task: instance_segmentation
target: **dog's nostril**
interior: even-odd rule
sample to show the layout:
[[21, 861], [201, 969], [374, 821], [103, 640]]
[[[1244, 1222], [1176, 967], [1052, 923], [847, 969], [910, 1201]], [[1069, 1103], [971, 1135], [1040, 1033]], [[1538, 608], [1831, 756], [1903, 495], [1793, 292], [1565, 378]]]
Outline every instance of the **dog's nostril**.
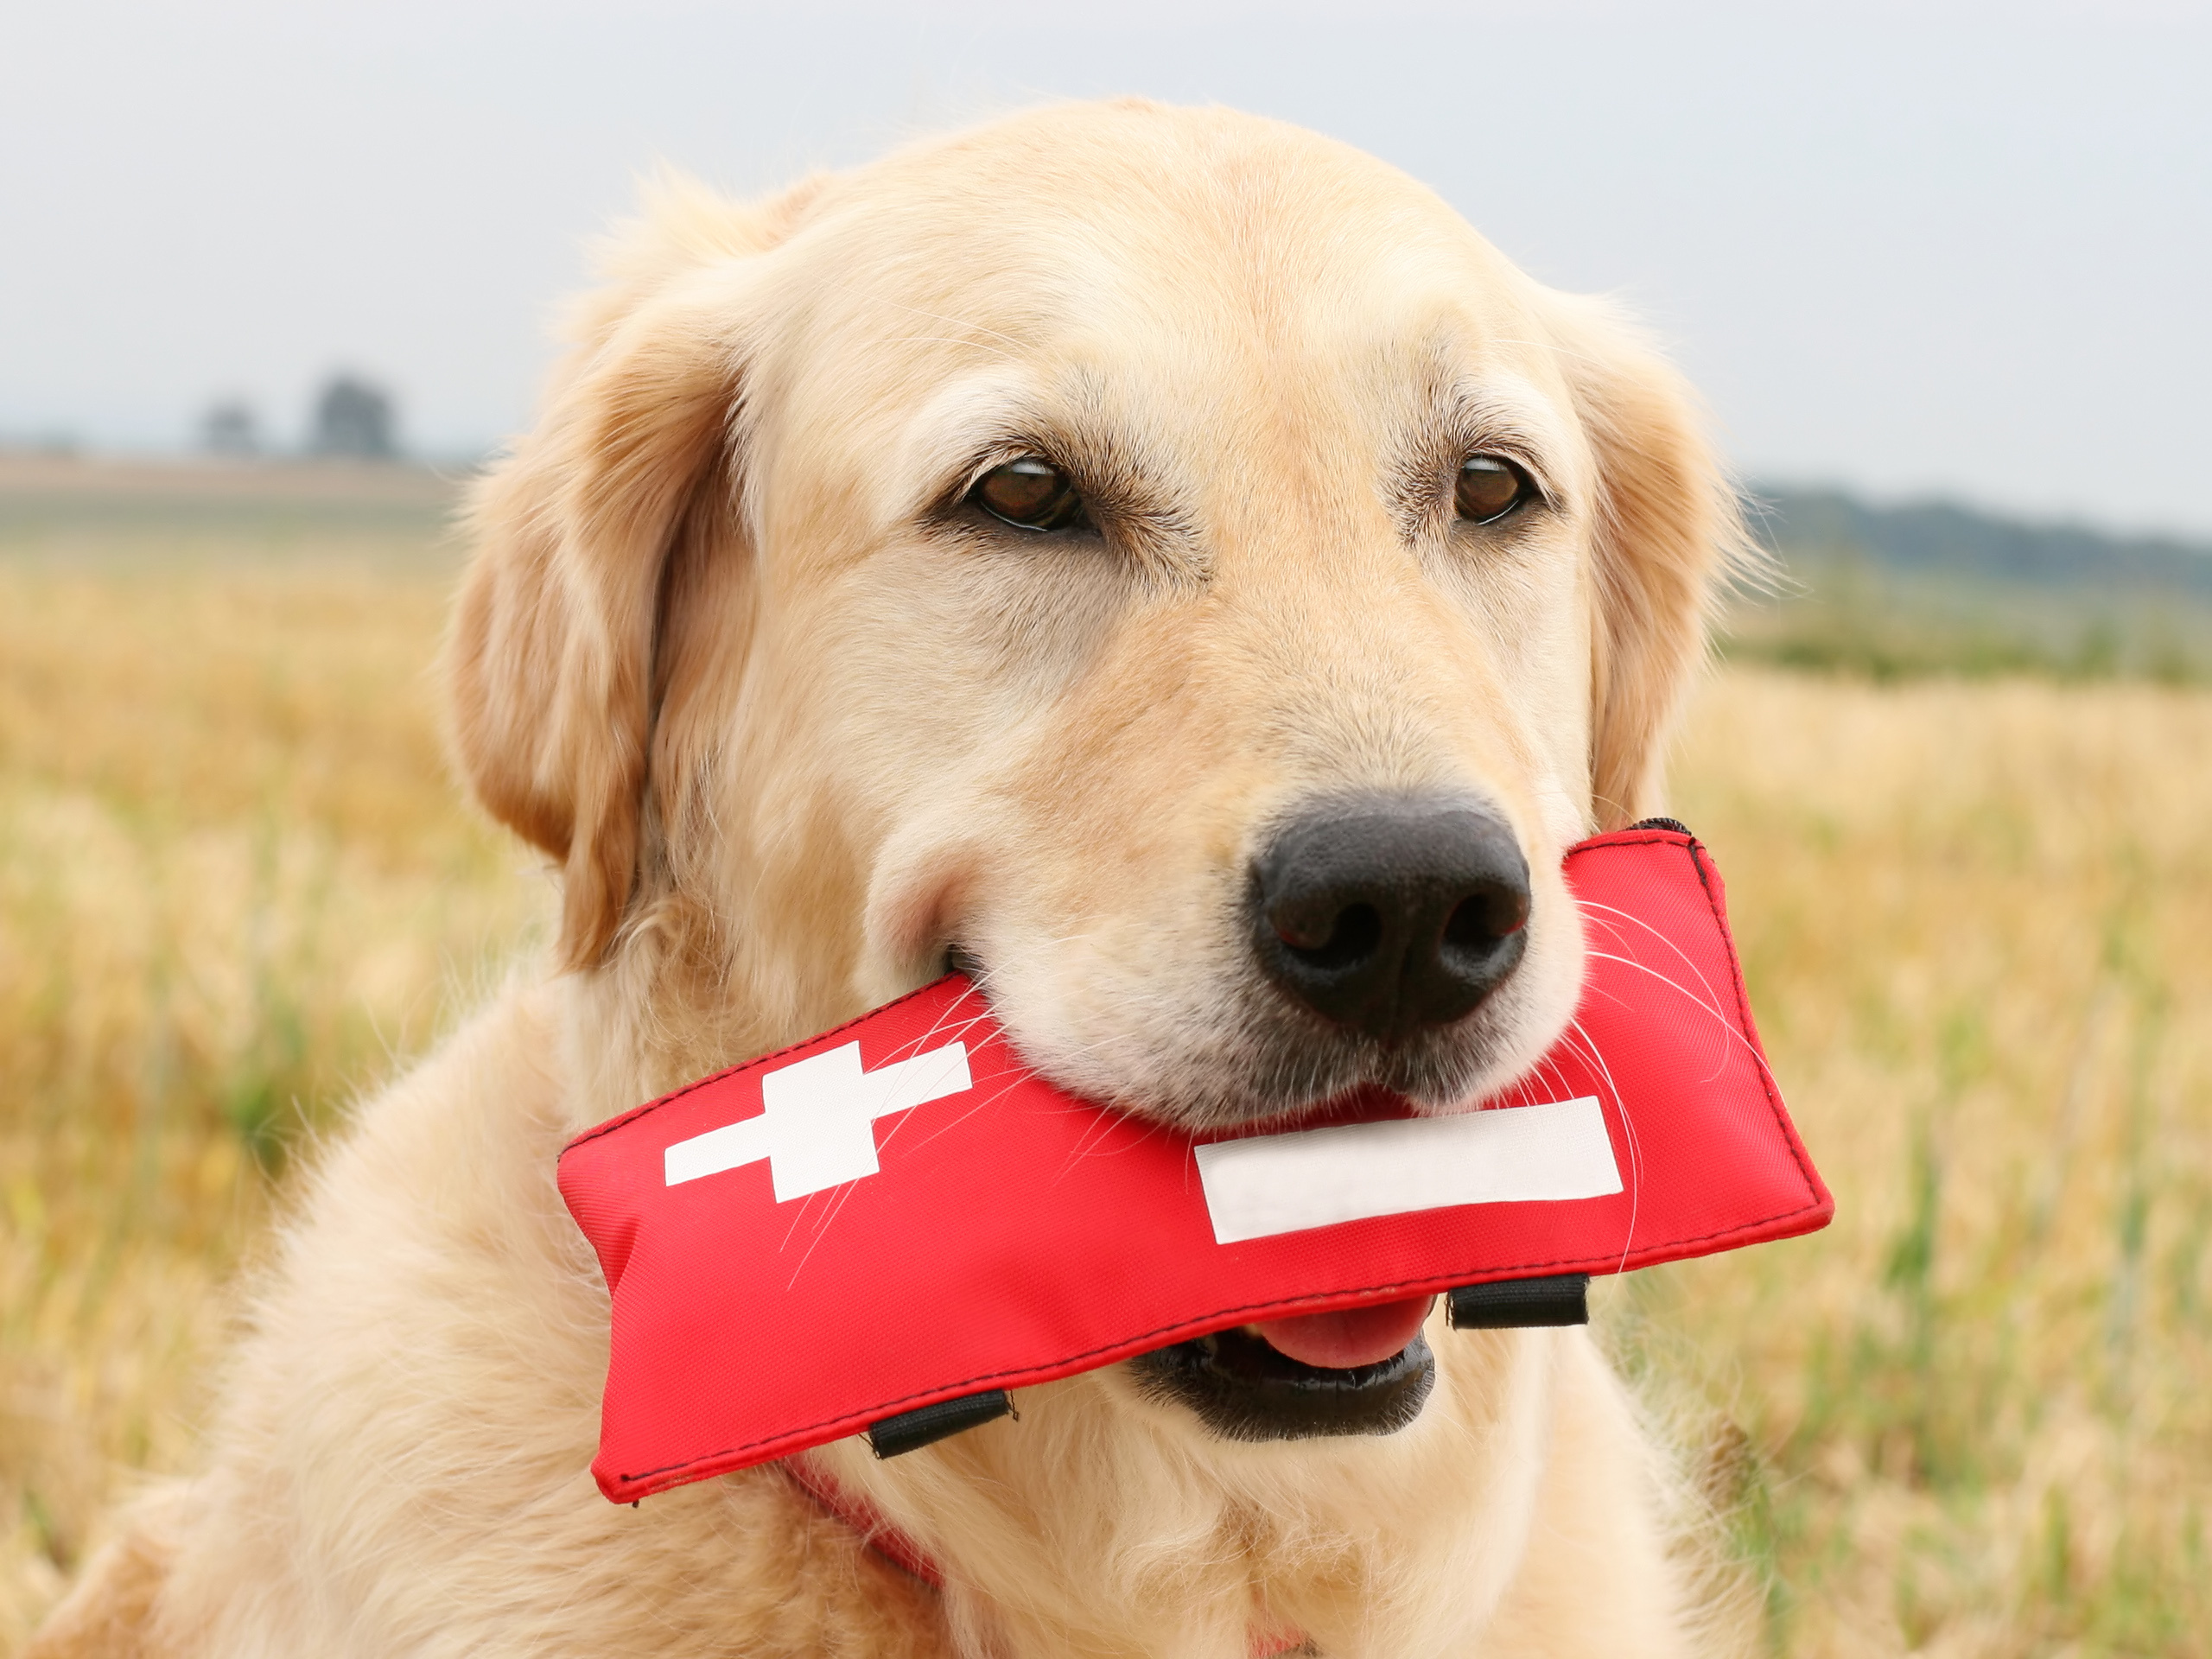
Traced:
[[1528, 918], [1529, 895], [1523, 890], [1487, 892], [1470, 896], [1456, 906], [1446, 925], [1443, 941], [1448, 950], [1487, 951], [1525, 925]]
[[1511, 972], [1523, 953], [1530, 899], [1527, 865], [1511, 831], [1495, 814], [1457, 801], [1370, 798], [1306, 813], [1280, 833], [1255, 865], [1255, 944], [1262, 967], [1281, 988], [1332, 1020], [1387, 1040], [1465, 1016]]
[[1354, 903], [1317, 924], [1311, 913], [1300, 918], [1271, 918], [1277, 937], [1300, 957], [1323, 969], [1344, 969], [1370, 955], [1380, 943], [1384, 928], [1381, 915], [1371, 904]]

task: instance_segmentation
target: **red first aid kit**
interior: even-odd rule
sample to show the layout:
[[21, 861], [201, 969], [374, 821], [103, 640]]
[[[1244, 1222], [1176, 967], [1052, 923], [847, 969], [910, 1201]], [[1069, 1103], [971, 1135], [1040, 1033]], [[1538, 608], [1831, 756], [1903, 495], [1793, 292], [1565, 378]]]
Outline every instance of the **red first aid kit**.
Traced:
[[706, 1078], [578, 1136], [561, 1156], [560, 1190], [597, 1253], [612, 1299], [611, 1352], [595, 1478], [607, 1497], [623, 1502], [872, 1430], [882, 1452], [892, 1424], [934, 1423], [920, 1438], [1003, 1410], [1001, 1390], [1046, 1382], [1240, 1325], [1452, 1293], [1459, 1323], [1555, 1323], [1561, 1294], [1579, 1303], [1583, 1278], [1809, 1232], [1829, 1220], [1834, 1205], [1790, 1123], [1758, 1044], [1726, 922], [1720, 879], [1700, 842], [1673, 827], [1643, 827], [1580, 843], [1564, 861], [1589, 944], [1586, 988], [1569, 1033], [1519, 1084], [1467, 1112], [1422, 1117], [1378, 1095], [1325, 1119], [1193, 1137], [1069, 1096], [1027, 1069], [969, 982], [953, 975], [831, 1032]]

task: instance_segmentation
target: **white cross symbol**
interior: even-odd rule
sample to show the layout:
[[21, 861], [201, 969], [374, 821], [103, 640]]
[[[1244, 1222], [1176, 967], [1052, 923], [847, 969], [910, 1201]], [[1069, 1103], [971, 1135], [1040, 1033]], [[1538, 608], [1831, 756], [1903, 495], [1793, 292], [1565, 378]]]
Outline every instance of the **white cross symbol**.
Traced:
[[780, 1203], [879, 1173], [874, 1121], [972, 1088], [965, 1044], [955, 1042], [916, 1057], [863, 1072], [857, 1041], [770, 1071], [760, 1079], [765, 1109], [760, 1115], [671, 1145], [664, 1153], [664, 1184], [671, 1187], [766, 1158], [769, 1161], [775, 1199]]

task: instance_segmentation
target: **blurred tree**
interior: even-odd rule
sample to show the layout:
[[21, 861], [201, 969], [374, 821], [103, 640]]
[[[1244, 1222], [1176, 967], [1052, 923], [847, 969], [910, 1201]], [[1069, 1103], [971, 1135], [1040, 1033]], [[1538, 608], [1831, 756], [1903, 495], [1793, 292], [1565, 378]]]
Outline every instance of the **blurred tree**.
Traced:
[[257, 420], [251, 406], [241, 398], [219, 400], [207, 410], [200, 421], [201, 448], [210, 454], [234, 457], [251, 457], [261, 452]]
[[320, 455], [373, 460], [394, 459], [398, 452], [394, 435], [394, 410], [390, 395], [373, 383], [341, 372], [330, 378], [317, 398], [310, 452]]

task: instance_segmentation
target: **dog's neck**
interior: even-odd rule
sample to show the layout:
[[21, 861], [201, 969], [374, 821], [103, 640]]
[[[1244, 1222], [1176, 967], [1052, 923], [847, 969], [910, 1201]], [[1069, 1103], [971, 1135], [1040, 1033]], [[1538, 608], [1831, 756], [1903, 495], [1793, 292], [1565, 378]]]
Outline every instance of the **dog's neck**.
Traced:
[[[900, 1569], [943, 1594], [946, 1582], [944, 1569], [928, 1552], [887, 1519], [872, 1504], [842, 1485], [812, 1459], [802, 1453], [776, 1465], [812, 1502], [854, 1531], [868, 1547]], [[1305, 1632], [1275, 1619], [1261, 1610], [1248, 1620], [1246, 1647], [1247, 1659], [1281, 1659], [1282, 1656], [1313, 1651]]]
[[710, 994], [720, 971], [696, 963], [687, 971], [689, 951], [660, 938], [623, 944], [601, 967], [552, 976], [541, 988], [562, 1046], [558, 1058], [565, 1116], [574, 1128], [588, 1128], [697, 1078], [766, 1052], [816, 1028], [797, 1029], [791, 1009], [779, 1020], [753, 995]]
[[1393, 1436], [1255, 1446], [1221, 1441], [1173, 1408], [1149, 1405], [1113, 1370], [1023, 1391], [1021, 1415], [890, 1461], [878, 1462], [855, 1440], [810, 1453], [813, 1465], [944, 1574], [946, 1613], [967, 1652], [1129, 1651], [1242, 1659], [1256, 1632], [1303, 1631], [1330, 1655], [1441, 1651], [1465, 1645], [1488, 1619], [1516, 1570], [1543, 1465], [1541, 1441], [1554, 1351], [1548, 1332], [1453, 1333], [1431, 1406], [1413, 1428]]

